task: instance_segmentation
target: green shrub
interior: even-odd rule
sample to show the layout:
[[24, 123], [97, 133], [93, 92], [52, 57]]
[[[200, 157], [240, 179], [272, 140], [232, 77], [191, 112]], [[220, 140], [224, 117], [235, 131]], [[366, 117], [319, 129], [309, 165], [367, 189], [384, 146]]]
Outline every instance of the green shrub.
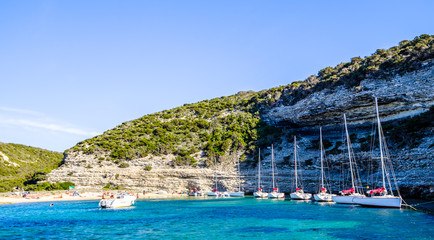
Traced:
[[130, 165], [129, 164], [125, 162], [121, 162], [118, 167], [121, 168], [128, 168]]
[[147, 164], [144, 168], [144, 170], [149, 171], [153, 170], [152, 169], [152, 166], [148, 165]]

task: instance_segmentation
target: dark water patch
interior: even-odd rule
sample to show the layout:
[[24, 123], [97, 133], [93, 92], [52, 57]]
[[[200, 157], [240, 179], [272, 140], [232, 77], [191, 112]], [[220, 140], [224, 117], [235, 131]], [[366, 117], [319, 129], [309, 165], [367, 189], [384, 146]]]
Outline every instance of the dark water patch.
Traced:
[[237, 229], [231, 230], [231, 232], [245, 232], [243, 233], [250, 232], [259, 232], [266, 233], [283, 232], [291, 232], [290, 229], [286, 228], [270, 227], [258, 227], [252, 226], [254, 227], [248, 227]]

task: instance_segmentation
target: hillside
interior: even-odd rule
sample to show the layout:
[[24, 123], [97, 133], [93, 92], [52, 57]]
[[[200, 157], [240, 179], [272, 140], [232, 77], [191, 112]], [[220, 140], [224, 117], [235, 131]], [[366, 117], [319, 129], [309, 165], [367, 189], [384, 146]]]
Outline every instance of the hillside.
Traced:
[[[358, 145], [362, 155], [368, 152], [370, 135], [366, 129], [374, 117], [373, 96], [380, 97], [381, 114], [388, 121], [385, 128], [392, 149], [403, 148], [406, 152], [405, 157], [413, 157], [412, 150], [420, 148], [431, 151], [433, 123], [430, 119], [433, 103], [434, 36], [422, 35], [410, 41], [401, 41], [399, 45], [386, 50], [380, 49], [370, 56], [363, 58], [355, 57], [349, 62], [325, 68], [305, 80], [259, 92], [247, 91], [230, 96], [207, 100], [152, 114], [125, 123], [98, 136], [81, 142], [65, 152], [65, 164], [50, 175], [49, 182], [69, 180], [87, 188], [108, 186], [157, 189], [164, 188], [169, 190], [196, 187], [206, 188], [212, 185], [213, 166], [216, 161], [221, 175], [220, 185], [226, 188], [233, 187], [236, 172], [233, 165], [239, 157], [243, 163], [244, 186], [249, 189], [254, 182], [254, 170], [259, 148], [264, 149], [272, 144], [276, 144], [276, 155], [285, 175], [289, 178], [291, 174], [289, 166], [291, 144], [289, 140], [294, 135], [300, 137], [306, 156], [313, 155], [315, 151], [313, 144], [317, 137], [314, 129], [324, 124], [329, 130], [330, 144], [330, 157], [342, 162], [342, 140], [337, 129], [341, 129], [342, 115], [345, 111], [353, 128], [364, 127], [357, 130]], [[306, 157], [307, 169], [316, 164], [317, 157]], [[428, 161], [433, 160], [430, 153], [417, 159]], [[269, 159], [269, 151], [263, 150], [264, 165]], [[311, 183], [316, 179], [312, 171]]]
[[[80, 151], [86, 154], [94, 154], [101, 155], [100, 160], [126, 161], [136, 158], [145, 157], [149, 154], [158, 155], [174, 154], [183, 157], [187, 156], [202, 150], [209, 156], [220, 156], [226, 153], [240, 149], [247, 150], [250, 155], [257, 147], [264, 147], [271, 144], [273, 133], [277, 134], [279, 130], [263, 122], [262, 116], [268, 109], [278, 106], [290, 106], [305, 98], [310, 94], [326, 89], [332, 89], [342, 86], [346, 88], [358, 88], [362, 80], [369, 77], [386, 79], [397, 74], [413, 71], [420, 68], [425, 61], [434, 57], [434, 36], [423, 35], [411, 41], [403, 41], [397, 46], [387, 50], [379, 49], [372, 55], [363, 59], [359, 57], [352, 58], [351, 62], [338, 64], [335, 68], [328, 67], [319, 71], [318, 75], [313, 75], [304, 81], [259, 92], [240, 92], [235, 95], [208, 100], [145, 116], [141, 118], [125, 123], [94, 138], [83, 141], [69, 151]], [[184, 159], [181, 163], [189, 164], [193, 159]]]
[[6, 143], [0, 143], [0, 192], [5, 191], [10, 191], [15, 187], [24, 187], [25, 185], [36, 184], [36, 181], [45, 180], [47, 173], [56, 168], [61, 164], [63, 157], [62, 153], [50, 151], [38, 148], [18, 144]]

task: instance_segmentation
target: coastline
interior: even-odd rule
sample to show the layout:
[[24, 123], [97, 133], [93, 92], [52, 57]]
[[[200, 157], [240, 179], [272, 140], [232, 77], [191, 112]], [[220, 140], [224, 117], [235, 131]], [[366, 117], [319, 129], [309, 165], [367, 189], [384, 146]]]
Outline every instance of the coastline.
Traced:
[[[56, 191], [58, 192], [34, 192], [24, 197], [18, 195], [14, 195], [10, 193], [0, 195], [0, 205], [7, 204], [25, 203], [44, 202], [67, 201], [94, 200], [98, 200], [102, 198], [103, 193], [108, 191], [88, 191], [81, 192], [77, 195], [70, 191], [66, 191], [62, 192]], [[163, 194], [159, 193], [146, 193], [146, 194], [130, 191], [126, 191], [137, 197], [137, 199], [154, 199], [177, 198], [184, 198], [189, 196], [185, 194], [172, 193], [174, 194], [167, 193]], [[115, 194], [119, 192], [126, 192], [124, 191], [109, 191], [111, 193]]]

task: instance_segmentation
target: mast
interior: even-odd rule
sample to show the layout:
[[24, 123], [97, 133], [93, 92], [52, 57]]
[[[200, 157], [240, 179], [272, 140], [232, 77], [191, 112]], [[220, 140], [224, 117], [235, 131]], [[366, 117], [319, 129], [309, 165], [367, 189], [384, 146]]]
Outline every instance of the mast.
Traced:
[[215, 159], [215, 173], [214, 174], [215, 186], [216, 192], [217, 190], [217, 168], [216, 161], [216, 157], [214, 157]]
[[351, 179], [352, 183], [352, 187], [356, 192], [354, 181], [353, 169], [351, 156], [350, 141], [347, 125], [346, 116], [344, 113], [344, 120], [346, 133], [347, 141], [348, 153], [350, 164]]
[[324, 188], [324, 180], [323, 163], [323, 151], [322, 134], [322, 129], [320, 126], [320, 146], [321, 154], [320, 152], [321, 160], [321, 188]]
[[238, 186], [239, 184], [238, 188], [238, 192], [242, 191], [241, 190], [241, 185], [240, 170], [240, 164], [238, 155], [237, 153], [238, 165], [237, 163], [238, 167]]
[[271, 147], [272, 148], [272, 152], [271, 156], [272, 160], [272, 176], [273, 190], [273, 192], [275, 187], [274, 172], [274, 156], [273, 147], [273, 143]]
[[382, 147], [382, 142], [381, 129], [381, 125], [379, 116], [378, 103], [377, 98], [375, 98], [376, 110], [378, 126], [379, 143], [380, 151], [380, 155], [382, 170], [382, 180], [383, 186], [386, 190], [385, 178], [385, 174], [384, 163]]
[[296, 136], [294, 136], [294, 153], [295, 169], [295, 180], [296, 192], [297, 190], [297, 185], [298, 187], [297, 180], [297, 156], [296, 145], [297, 147], [296, 142]]
[[259, 161], [258, 165], [259, 163], [258, 168], [258, 191], [261, 187], [260, 182], [260, 178], [261, 174], [260, 173], [261, 167], [260, 152], [260, 148], [259, 148], [258, 163]]

